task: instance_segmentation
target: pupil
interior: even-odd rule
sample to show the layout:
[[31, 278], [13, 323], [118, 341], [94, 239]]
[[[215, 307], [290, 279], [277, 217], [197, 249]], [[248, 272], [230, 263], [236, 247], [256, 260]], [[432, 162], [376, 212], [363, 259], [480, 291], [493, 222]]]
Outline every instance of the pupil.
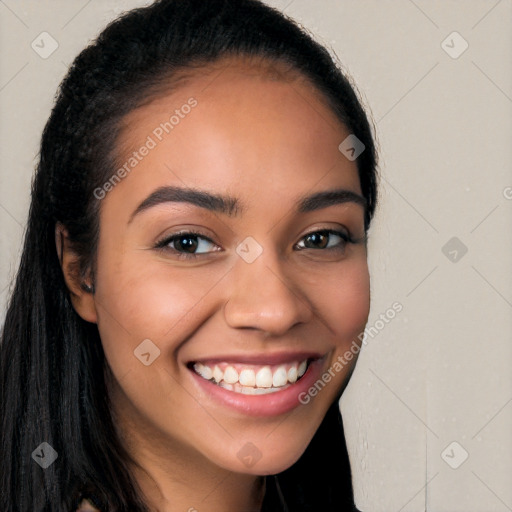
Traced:
[[317, 244], [317, 248], [320, 245], [321, 248], [325, 247], [327, 238], [324, 234], [320, 233], [316, 233], [309, 236], [310, 241], [314, 244]]
[[194, 237], [183, 237], [179, 239], [179, 244], [184, 250], [188, 252], [192, 252], [196, 249], [198, 244]]

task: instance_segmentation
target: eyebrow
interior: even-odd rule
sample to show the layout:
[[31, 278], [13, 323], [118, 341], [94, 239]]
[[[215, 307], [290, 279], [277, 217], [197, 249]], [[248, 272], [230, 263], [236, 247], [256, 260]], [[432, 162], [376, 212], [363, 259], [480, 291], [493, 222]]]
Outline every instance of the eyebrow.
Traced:
[[[130, 216], [129, 223], [140, 213], [160, 204], [171, 202], [180, 202], [189, 203], [207, 210], [231, 216], [241, 213], [244, 209], [240, 200], [234, 197], [191, 188], [170, 186], [158, 188], [142, 201]], [[300, 198], [297, 204], [297, 212], [305, 213], [336, 205], [350, 202], [360, 205], [366, 210], [367, 203], [364, 197], [352, 191], [344, 189], [333, 189], [319, 192]]]
[[299, 201], [298, 210], [301, 213], [309, 212], [339, 204], [348, 203], [354, 203], [361, 206], [366, 212], [367, 204], [366, 198], [350, 190], [344, 189], [335, 189], [333, 190], [328, 190], [315, 193], [312, 195], [304, 197]]
[[185, 188], [170, 186], [158, 188], [143, 201], [139, 205], [131, 215], [128, 223], [130, 223], [136, 215], [150, 208], [163, 203], [172, 202], [182, 202], [192, 204], [201, 208], [231, 216], [236, 215], [241, 209], [240, 201], [230, 196], [217, 194], [201, 190], [190, 188]]

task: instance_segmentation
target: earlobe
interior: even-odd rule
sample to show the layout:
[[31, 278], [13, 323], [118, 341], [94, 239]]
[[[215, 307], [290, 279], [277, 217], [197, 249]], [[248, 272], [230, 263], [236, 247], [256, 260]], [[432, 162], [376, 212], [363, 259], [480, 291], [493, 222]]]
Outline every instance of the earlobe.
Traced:
[[97, 323], [97, 315], [94, 296], [94, 284], [89, 275], [86, 280], [81, 279], [77, 270], [79, 267], [79, 257], [71, 246], [66, 228], [61, 223], [57, 223], [55, 229], [55, 239], [57, 254], [66, 285], [69, 291], [72, 304], [75, 310], [80, 317], [88, 322]]

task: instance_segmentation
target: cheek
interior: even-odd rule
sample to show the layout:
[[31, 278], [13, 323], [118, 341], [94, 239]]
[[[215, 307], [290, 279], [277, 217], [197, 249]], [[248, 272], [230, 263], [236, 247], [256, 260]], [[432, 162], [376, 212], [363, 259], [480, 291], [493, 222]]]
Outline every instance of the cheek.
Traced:
[[319, 311], [323, 311], [323, 315], [329, 326], [336, 336], [337, 344], [346, 347], [357, 337], [364, 328], [368, 318], [370, 306], [370, 281], [368, 267], [366, 261], [361, 259], [342, 266], [339, 272], [333, 273], [326, 282], [323, 288], [321, 297], [319, 297], [320, 302]]
[[98, 326], [107, 358], [113, 367], [117, 361], [131, 365], [138, 362], [133, 356], [133, 352], [143, 340], [150, 339], [158, 347], [162, 354], [172, 352], [179, 344], [184, 339], [196, 329], [201, 317], [206, 295], [219, 279], [204, 267], [172, 269], [161, 262], [149, 261], [146, 254], [141, 254], [125, 258], [98, 258], [97, 292], [96, 297], [98, 312]]

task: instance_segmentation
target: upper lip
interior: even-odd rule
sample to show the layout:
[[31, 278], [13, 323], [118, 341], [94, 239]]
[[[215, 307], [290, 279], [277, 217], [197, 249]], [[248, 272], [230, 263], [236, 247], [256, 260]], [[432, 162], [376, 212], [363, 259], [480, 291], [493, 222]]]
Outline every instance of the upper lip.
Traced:
[[286, 352], [267, 353], [247, 354], [228, 354], [220, 356], [216, 355], [211, 357], [202, 357], [188, 361], [189, 363], [202, 362], [214, 363], [227, 362], [260, 365], [264, 364], [273, 365], [297, 361], [303, 361], [307, 359], [318, 359], [323, 357], [323, 353], [307, 351], [290, 351]]

